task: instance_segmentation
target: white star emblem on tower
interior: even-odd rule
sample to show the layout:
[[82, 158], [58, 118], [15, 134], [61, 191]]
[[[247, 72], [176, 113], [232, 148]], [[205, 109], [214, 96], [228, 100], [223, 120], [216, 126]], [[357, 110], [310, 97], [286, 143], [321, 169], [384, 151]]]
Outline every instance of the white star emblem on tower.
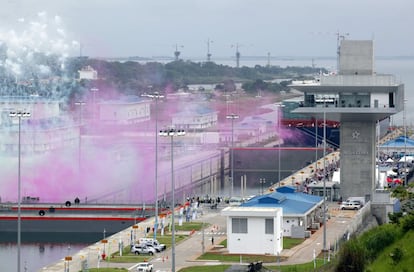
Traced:
[[355, 130], [352, 134], [352, 138], [354, 139], [358, 139], [360, 135], [360, 132], [356, 131]]

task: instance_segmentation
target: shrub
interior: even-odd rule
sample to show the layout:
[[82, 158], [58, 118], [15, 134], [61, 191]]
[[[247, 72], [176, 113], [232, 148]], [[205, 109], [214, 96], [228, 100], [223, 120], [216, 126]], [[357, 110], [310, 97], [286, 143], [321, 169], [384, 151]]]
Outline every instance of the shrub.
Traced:
[[388, 215], [390, 222], [390, 223], [395, 224], [397, 224], [397, 226], [400, 222], [401, 217], [402, 219], [403, 213], [401, 212], [397, 212], [395, 213], [389, 213]]
[[366, 250], [366, 256], [369, 262], [375, 259], [383, 249], [389, 245], [391, 245], [394, 241], [400, 237], [400, 229], [396, 225], [390, 224], [382, 225], [376, 228], [370, 230], [365, 233], [360, 237], [360, 241], [363, 246]]
[[366, 254], [364, 249], [362, 245], [355, 239], [351, 239], [343, 245], [341, 249], [339, 254], [338, 263], [334, 271], [341, 272], [363, 272], [366, 264]]
[[400, 220], [402, 228], [402, 229], [404, 232], [408, 232], [410, 230], [414, 230], [414, 214], [412, 213], [409, 214], [405, 216]]
[[390, 256], [392, 260], [394, 265], [398, 264], [401, 260], [402, 259], [404, 254], [403, 253], [402, 249], [398, 247], [397, 247], [393, 249], [390, 255]]

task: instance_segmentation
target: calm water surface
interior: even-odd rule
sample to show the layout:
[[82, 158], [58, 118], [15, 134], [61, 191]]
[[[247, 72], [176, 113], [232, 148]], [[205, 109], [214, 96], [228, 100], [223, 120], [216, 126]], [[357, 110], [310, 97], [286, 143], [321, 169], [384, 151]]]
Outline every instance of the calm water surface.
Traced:
[[[86, 244], [52, 243], [33, 243], [27, 244], [23, 243], [21, 247], [21, 271], [26, 271], [31, 272], [37, 271], [46, 266], [52, 264], [69, 255], [72, 255], [88, 245]], [[0, 272], [10, 272], [17, 271], [17, 248], [16, 243], [0, 243]]]

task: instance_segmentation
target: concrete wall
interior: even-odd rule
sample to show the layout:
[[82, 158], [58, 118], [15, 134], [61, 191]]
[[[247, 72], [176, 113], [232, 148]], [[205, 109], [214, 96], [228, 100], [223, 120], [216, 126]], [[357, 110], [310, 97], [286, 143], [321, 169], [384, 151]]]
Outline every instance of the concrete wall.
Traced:
[[283, 236], [286, 237], [291, 237], [292, 235], [292, 229], [299, 226], [300, 219], [297, 217], [288, 217], [284, 216], [283, 221]]
[[358, 211], [354, 218], [354, 220], [350, 221], [350, 223], [347, 228], [347, 231], [350, 235], [355, 233], [359, 230], [370, 220], [371, 214], [371, 202], [368, 202]]
[[342, 40], [340, 45], [339, 68], [339, 73], [343, 75], [347, 74], [350, 75], [354, 74], [363, 75], [368, 75], [373, 73], [374, 56], [373, 41], [371, 40]]
[[394, 212], [394, 201], [391, 197], [390, 191], [386, 190], [376, 190], [374, 194], [373, 193], [373, 198], [371, 206], [372, 214], [376, 217], [379, 222], [379, 224], [382, 224], [389, 223], [389, 219], [388, 214]]
[[101, 103], [99, 106], [99, 117], [101, 121], [106, 123], [124, 125], [134, 123], [141, 121], [145, 121], [150, 119], [150, 106], [149, 102], [142, 102], [122, 104], [114, 103], [106, 102], [108, 103]]
[[365, 197], [365, 199], [370, 199], [375, 185], [375, 151], [376, 135], [375, 122], [352, 122], [342, 121], [341, 124], [340, 138], [341, 146], [341, 178], [340, 193], [343, 199], [347, 199], [349, 197]]

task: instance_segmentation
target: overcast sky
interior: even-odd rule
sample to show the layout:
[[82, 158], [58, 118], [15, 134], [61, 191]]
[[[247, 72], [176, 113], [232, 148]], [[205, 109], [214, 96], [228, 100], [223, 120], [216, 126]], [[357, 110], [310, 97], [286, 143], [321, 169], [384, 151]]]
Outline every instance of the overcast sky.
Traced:
[[[180, 48], [183, 58], [206, 56], [208, 40], [210, 39], [210, 51], [212, 58], [233, 56], [237, 45], [242, 56], [265, 56], [269, 53], [273, 56], [335, 56], [338, 32], [342, 35], [349, 33], [348, 39], [375, 39], [375, 56], [414, 55], [414, 1], [410, 0], [283, 0], [89, 0], [1, 0], [0, 11], [0, 34], [13, 30], [19, 35], [31, 22], [39, 20], [38, 13], [42, 12], [50, 18], [57, 16], [61, 19], [60, 27], [65, 30], [65, 39], [70, 43], [77, 41], [83, 45], [82, 55], [109, 57], [134, 56], [150, 57], [155, 56], [172, 56], [177, 44]], [[70, 54], [79, 54], [79, 45], [77, 50], [73, 49]]]

